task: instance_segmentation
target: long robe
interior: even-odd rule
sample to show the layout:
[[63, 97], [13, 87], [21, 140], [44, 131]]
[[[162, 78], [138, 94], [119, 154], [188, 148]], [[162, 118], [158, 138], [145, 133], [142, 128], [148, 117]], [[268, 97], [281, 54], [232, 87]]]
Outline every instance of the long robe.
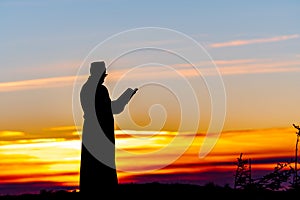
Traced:
[[84, 113], [84, 122], [82, 134], [81, 164], [80, 167], [80, 190], [81, 194], [88, 194], [86, 195], [95, 194], [99, 195], [108, 194], [114, 194], [118, 184], [118, 181], [115, 162], [115, 148], [114, 121], [111, 104], [111, 100], [107, 89], [101, 82], [99, 83], [91, 78], [82, 86], [81, 95], [81, 102]]

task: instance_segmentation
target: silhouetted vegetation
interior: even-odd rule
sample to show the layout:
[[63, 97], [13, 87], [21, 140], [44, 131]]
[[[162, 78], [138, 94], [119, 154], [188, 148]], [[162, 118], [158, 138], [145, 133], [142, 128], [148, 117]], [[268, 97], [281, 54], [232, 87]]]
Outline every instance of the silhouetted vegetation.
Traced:
[[243, 159], [241, 153], [237, 163], [237, 168], [235, 177], [235, 181], [234, 188], [242, 190], [255, 190], [278, 191], [282, 191], [291, 190], [296, 188], [294, 184], [293, 179], [295, 175], [295, 171], [290, 162], [283, 163], [279, 163], [275, 166], [273, 171], [261, 177], [256, 179], [252, 179], [251, 174], [251, 162], [248, 161], [252, 159]]
[[[123, 199], [160, 199], [163, 197], [172, 198], [176, 199], [180, 197], [186, 199], [194, 197], [201, 198], [207, 197], [211, 199], [215, 199], [221, 197], [224, 199], [230, 198], [231, 199], [276, 199], [291, 198], [292, 196], [299, 195], [300, 192], [296, 190], [280, 191], [272, 191], [263, 189], [251, 190], [246, 189], [242, 190], [232, 188], [227, 185], [223, 186], [219, 186], [212, 183], [208, 183], [204, 186], [185, 184], [162, 184], [154, 182], [155, 183], [137, 184], [120, 184], [117, 192], [117, 196]], [[46, 190], [40, 192], [40, 194], [27, 194], [16, 196], [1, 196], [0, 199], [3, 200], [49, 200], [72, 199], [86, 199], [90, 197], [81, 197], [79, 192], [73, 191], [74, 192], [58, 191], [44, 191]]]
[[251, 159], [243, 159], [242, 157], [243, 153], [241, 153], [239, 158], [237, 158], [237, 169], [235, 174], [234, 189], [247, 190], [254, 190], [259, 191], [257, 190], [270, 191], [284, 191], [299, 190], [299, 178], [297, 166], [298, 164], [298, 146], [300, 134], [300, 127], [293, 124], [293, 127], [297, 129], [296, 136], [297, 136], [296, 141], [295, 156], [294, 161], [292, 158], [291, 162], [277, 163], [273, 171], [261, 177], [256, 179], [252, 179], [251, 174]]

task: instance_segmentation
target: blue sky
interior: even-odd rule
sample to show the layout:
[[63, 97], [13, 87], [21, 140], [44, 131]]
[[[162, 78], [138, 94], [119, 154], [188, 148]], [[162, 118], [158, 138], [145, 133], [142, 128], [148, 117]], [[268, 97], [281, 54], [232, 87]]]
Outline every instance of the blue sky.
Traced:
[[[0, 4], [0, 24], [1, 28], [0, 47], [1, 83], [57, 77], [75, 76], [83, 60], [96, 45], [113, 35], [125, 30], [142, 27], [159, 27], [171, 29], [181, 32], [191, 37], [204, 46], [212, 57], [225, 70], [224, 79], [228, 100], [228, 121], [236, 125], [231, 128], [247, 128], [268, 126], [286, 126], [300, 118], [297, 108], [300, 96], [294, 93], [299, 89], [300, 31], [299, 23], [300, 17], [300, 5], [299, 1], [188, 1], [162, 1], [96, 0], [86, 1], [80, 0], [42, 1], [2, 0]], [[17, 92], [2, 92], [2, 103], [4, 111], [11, 110], [14, 105], [9, 102], [16, 102], [21, 107], [27, 107], [31, 110], [41, 110], [35, 106], [57, 106], [62, 108], [67, 107], [66, 116], [69, 126], [72, 121], [71, 110], [69, 106], [72, 90], [70, 88], [48, 89], [44, 91], [32, 90]], [[34, 96], [43, 99], [44, 104], [24, 106], [20, 99], [24, 99], [29, 102], [33, 102]], [[237, 63], [239, 68], [226, 68], [226, 62]], [[51, 113], [45, 119], [58, 114], [48, 110], [43, 113]], [[238, 45], [227, 44], [233, 41], [243, 42]], [[4, 113], [2, 117], [9, 125], [7, 117]], [[35, 111], [38, 116], [45, 114]], [[212, 47], [220, 44], [224, 47]], [[22, 112], [30, 112], [22, 108]], [[57, 100], [57, 95], [63, 99]], [[12, 115], [11, 120], [16, 117]], [[18, 120], [23, 121], [19, 116]]]
[[[45, 63], [53, 63], [66, 60], [83, 59], [87, 52], [98, 43], [113, 34], [129, 29], [147, 26], [165, 27], [179, 31], [189, 35], [198, 41], [206, 43], [228, 41], [226, 40], [257, 38], [299, 33], [299, 12], [300, 6], [298, 1], [251, 1], [247, 2], [229, 1], [135, 1], [121, 0], [113, 1], [105, 0], [99, 1], [95, 0], [89, 1], [76, 0], [48, 1], [39, 1], [5, 0], [0, 2], [1, 22], [1, 67], [9, 71], [13, 68], [24, 68], [35, 65], [39, 67]], [[215, 58], [229, 58], [233, 59], [254, 56], [268, 56], [264, 50], [264, 55], [258, 55], [252, 50], [243, 50], [247, 52], [226, 53], [217, 51], [210, 52]], [[16, 80], [48, 76], [44, 74], [23, 76], [16, 74], [12, 76], [1, 76], [1, 80]], [[298, 46], [291, 41], [289, 45], [283, 44], [284, 54], [298, 50]], [[273, 53], [282, 56], [283, 51], [277, 52], [271, 48], [267, 48]]]

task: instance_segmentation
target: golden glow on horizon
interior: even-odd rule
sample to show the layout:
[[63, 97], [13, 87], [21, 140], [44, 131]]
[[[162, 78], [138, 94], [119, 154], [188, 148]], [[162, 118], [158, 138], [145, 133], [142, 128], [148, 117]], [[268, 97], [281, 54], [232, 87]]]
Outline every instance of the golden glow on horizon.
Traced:
[[79, 166], [78, 165], [80, 148], [80, 144], [78, 140], [71, 140], [67, 141], [60, 139], [38, 139], [34, 140], [13, 141], [9, 144], [0, 145], [0, 153], [1, 163], [0, 167], [1, 175], [1, 183], [11, 183], [20, 182], [41, 181], [70, 182], [68, 183], [78, 185], [78, 178], [77, 178]]
[[[221, 170], [232, 169], [234, 170], [236, 166], [225, 164], [213, 167], [214, 163], [230, 162], [234, 163], [241, 152], [242, 153], [253, 160], [268, 159], [273, 158], [275, 161], [277, 157], [284, 157], [288, 163], [293, 156], [294, 152], [295, 135], [294, 130], [290, 128], [285, 129], [277, 129], [238, 131], [224, 132], [219, 139], [217, 144], [209, 155], [202, 159], [199, 159], [199, 148], [203, 141], [203, 135], [198, 134], [192, 145], [189, 148], [176, 162], [171, 165], [174, 167], [168, 167], [155, 172], [156, 174], [167, 173], [175, 173], [187, 171], [191, 173], [193, 172], [208, 171], [212, 169], [212, 168]], [[264, 164], [253, 164], [254, 170], [271, 170], [274, 168], [276, 163], [268, 163]], [[154, 158], [149, 160], [152, 161], [144, 164], [153, 165], [160, 161]], [[119, 172], [120, 177], [125, 179], [129, 175], [125, 172]], [[119, 153], [120, 159], [119, 165], [126, 165], [125, 161], [123, 162], [121, 153]], [[135, 149], [135, 151], [140, 151], [144, 153], [143, 148], [139, 149]], [[136, 166], [137, 169], [140, 169], [140, 166]], [[135, 173], [139, 175], [144, 173]], [[190, 165], [195, 167], [187, 167]]]
[[[234, 164], [240, 153], [244, 153], [246, 158], [250, 158], [254, 161], [269, 159], [284, 158], [288, 159], [294, 157], [295, 131], [291, 128], [282, 128], [278, 129], [272, 129], [233, 131], [223, 132], [212, 152], [202, 159], [199, 158], [199, 151], [203, 141], [205, 134], [197, 134], [193, 142], [183, 154], [174, 162], [167, 166], [159, 170], [144, 172], [138, 172], [142, 169], [150, 169], [161, 162], [165, 158], [176, 155], [183, 146], [179, 143], [172, 144], [170, 154], [160, 155], [158, 159], [150, 154], [171, 144], [171, 142], [175, 137], [179, 137], [177, 132], [163, 132], [116, 130], [117, 162], [118, 168], [127, 169], [130, 171], [118, 171], [118, 175], [120, 183], [126, 182], [134, 180], [135, 176], [156, 174], [157, 175], [169, 175], [197, 173], [218, 171], [221, 172], [232, 171], [232, 174], [236, 168]], [[1, 175], [1, 183], [14, 183], [38, 181], [53, 181], [68, 186], [78, 186], [80, 161], [80, 139], [77, 140], [53, 139], [41, 139], [8, 141], [5, 143], [0, 143], [0, 155], [1, 163], [0, 167]], [[273, 170], [276, 164], [272, 162], [260, 163], [259, 162], [252, 165], [252, 170]], [[146, 157], [141, 162], [137, 162], [135, 156], [142, 156]], [[130, 157], [124, 155], [123, 150], [132, 153]], [[186, 137], [192, 137], [194, 134], [187, 134]], [[67, 128], [62, 128], [62, 130], [69, 129]]]

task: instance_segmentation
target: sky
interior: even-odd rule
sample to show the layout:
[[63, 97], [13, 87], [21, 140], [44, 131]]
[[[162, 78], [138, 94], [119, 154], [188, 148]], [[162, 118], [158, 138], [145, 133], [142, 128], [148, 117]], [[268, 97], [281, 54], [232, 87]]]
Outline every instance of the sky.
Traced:
[[[257, 161], [254, 165], [259, 174], [272, 169], [277, 160], [282, 161], [289, 160], [294, 152], [295, 134], [292, 124], [300, 124], [299, 90], [300, 60], [300, 3], [296, 1], [252, 1], [246, 2], [230, 1], [179, 1], [79, 0], [43, 0], [1, 0], [0, 5], [0, 25], [1, 29], [0, 46], [0, 154], [1, 162], [6, 164], [0, 166], [0, 194], [15, 192], [35, 192], [42, 188], [78, 188], [78, 182], [82, 114], [78, 99], [78, 90], [87, 77], [89, 64], [92, 60], [105, 60], [109, 65], [106, 83], [112, 98], [117, 98], [126, 87], [139, 87], [138, 91], [123, 113], [115, 117], [117, 135], [119, 178], [121, 182], [174, 181], [189, 182], [202, 184], [211, 181], [223, 184], [230, 181], [235, 168], [234, 163], [241, 152]], [[170, 138], [187, 138], [187, 143], [171, 143]], [[207, 147], [205, 157], [199, 158], [200, 147]], [[158, 155], [164, 157], [165, 161], [152, 159]], [[133, 161], [140, 163], [139, 167], [132, 165]]]

